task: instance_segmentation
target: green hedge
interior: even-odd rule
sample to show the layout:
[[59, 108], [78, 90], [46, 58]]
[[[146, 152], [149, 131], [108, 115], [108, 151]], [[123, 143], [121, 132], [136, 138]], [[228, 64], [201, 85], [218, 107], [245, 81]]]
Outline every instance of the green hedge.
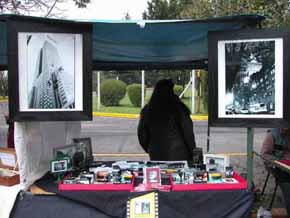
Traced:
[[127, 91], [129, 99], [134, 106], [139, 107], [141, 106], [142, 96], [140, 95], [142, 95], [141, 91], [142, 89], [142, 85], [140, 84], [131, 84], [133, 85], [128, 85], [127, 87]]
[[183, 89], [183, 87], [179, 85], [174, 85], [174, 94], [176, 94], [178, 96], [182, 93]]
[[107, 79], [101, 83], [100, 90], [101, 101], [102, 105], [107, 106], [118, 106], [120, 101], [120, 100], [124, 98], [126, 93], [126, 84], [123, 82], [119, 80], [111, 79]]

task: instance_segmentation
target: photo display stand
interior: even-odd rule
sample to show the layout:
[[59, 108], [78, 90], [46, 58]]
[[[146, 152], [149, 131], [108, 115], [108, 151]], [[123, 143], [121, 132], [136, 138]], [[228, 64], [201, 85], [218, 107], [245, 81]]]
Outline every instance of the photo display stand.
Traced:
[[92, 120], [92, 72], [91, 68], [92, 64], [92, 41], [92, 24], [83, 22], [66, 21], [62, 20], [20, 16], [10, 16], [7, 22], [8, 26], [8, 64], [9, 76], [8, 80], [9, 86], [9, 115], [11, 120], [18, 121], [71, 121]]
[[127, 218], [158, 218], [159, 216], [158, 207], [159, 209], [158, 202], [158, 193], [154, 192], [151, 193], [132, 198], [131, 199], [127, 201]]
[[209, 116], [208, 125], [211, 127], [247, 127], [247, 177], [248, 189], [252, 190], [253, 168], [253, 151], [254, 127], [271, 128], [290, 127], [290, 106], [287, 102], [287, 99], [290, 94], [290, 65], [289, 58], [290, 38], [289, 29], [244, 29], [246, 30], [209, 32], [208, 37], [209, 95]]

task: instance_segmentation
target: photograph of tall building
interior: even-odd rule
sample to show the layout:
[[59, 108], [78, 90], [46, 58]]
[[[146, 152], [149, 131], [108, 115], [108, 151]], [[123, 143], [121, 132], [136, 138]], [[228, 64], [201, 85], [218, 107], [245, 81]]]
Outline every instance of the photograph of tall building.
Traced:
[[260, 114], [269, 115], [275, 113], [275, 56], [275, 40], [270, 40], [267, 41], [230, 42], [225, 44], [225, 75], [226, 79], [225, 86], [226, 92], [225, 113], [228, 115], [239, 115], [244, 114], [249, 115]]
[[[28, 108], [31, 109], [75, 109], [75, 68], [74, 70], [75, 56], [74, 47], [75, 45], [74, 36], [58, 34], [48, 34], [44, 33], [40, 34], [33, 34], [27, 35], [27, 60], [29, 68], [27, 72], [29, 81], [27, 86]], [[71, 49], [68, 54], [67, 48]]]

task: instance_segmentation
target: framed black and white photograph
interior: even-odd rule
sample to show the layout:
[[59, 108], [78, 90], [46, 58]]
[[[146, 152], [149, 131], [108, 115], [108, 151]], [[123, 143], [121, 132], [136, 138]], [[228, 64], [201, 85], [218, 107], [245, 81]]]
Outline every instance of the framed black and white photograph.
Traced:
[[57, 159], [65, 157], [70, 157], [72, 159], [77, 150], [75, 144], [67, 144], [69, 145], [58, 146], [53, 148], [53, 158], [56, 159]]
[[91, 138], [87, 137], [89, 138], [74, 138], [73, 141], [75, 148], [77, 151], [81, 151], [83, 153], [84, 159], [86, 164], [88, 164], [92, 161], [93, 161], [92, 147]]
[[289, 66], [288, 62], [289, 35], [289, 31], [265, 29], [267, 30], [243, 30], [227, 32], [209, 32], [209, 122], [211, 126], [268, 127], [272, 127], [289, 126], [289, 107], [286, 103], [286, 97], [289, 92], [289, 77], [286, 72], [289, 72]]
[[12, 119], [17, 121], [32, 120], [39, 120], [43, 121], [50, 120], [90, 120], [92, 116], [91, 91], [91, 25], [83, 23], [56, 21], [53, 22], [49, 19], [26, 19], [22, 20], [13, 20], [8, 22], [9, 32], [9, 86], [14, 88], [9, 90], [9, 98]]

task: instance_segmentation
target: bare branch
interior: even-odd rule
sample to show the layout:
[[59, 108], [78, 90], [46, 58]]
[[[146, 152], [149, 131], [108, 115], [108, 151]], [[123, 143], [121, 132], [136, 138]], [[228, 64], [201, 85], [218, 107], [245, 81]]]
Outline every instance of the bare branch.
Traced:
[[51, 13], [57, 2], [57, 0], [55, 0], [54, 4], [51, 6], [45, 17], [48, 17], [50, 13]]

